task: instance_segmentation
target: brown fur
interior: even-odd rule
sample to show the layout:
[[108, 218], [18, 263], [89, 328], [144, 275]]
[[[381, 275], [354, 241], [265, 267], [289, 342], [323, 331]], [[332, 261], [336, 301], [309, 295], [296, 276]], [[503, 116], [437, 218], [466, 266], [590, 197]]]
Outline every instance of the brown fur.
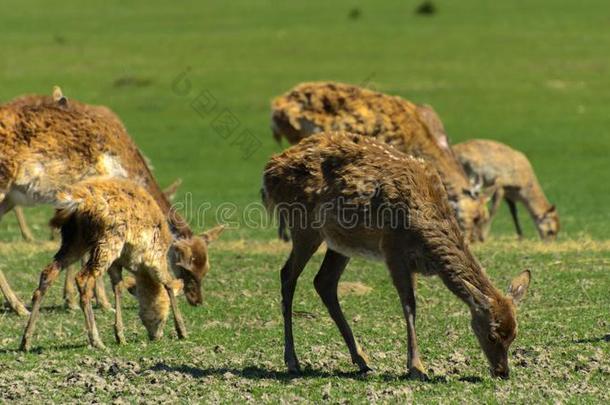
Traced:
[[[116, 317], [115, 330], [119, 343], [123, 343], [120, 298], [121, 269], [125, 268], [134, 273], [141, 284], [137, 286], [137, 296], [140, 303], [140, 316], [151, 338], [160, 338], [170, 302], [173, 298], [173, 280], [168, 267], [168, 258], [171, 254], [173, 239], [166, 218], [155, 201], [143, 188], [128, 180], [113, 178], [89, 178], [66, 188], [57, 195], [57, 211], [51, 222], [52, 226], [60, 228], [62, 237], [61, 246], [52, 263], [42, 272], [40, 286], [33, 295], [32, 313], [24, 334], [21, 348], [28, 349], [43, 295], [61, 270], [87, 255], [89, 258], [76, 278], [90, 342], [95, 347], [103, 346], [97, 332], [90, 302], [93, 292], [94, 281], [108, 271], [112, 279], [116, 305]], [[186, 336], [180, 315], [174, 307], [174, 315], [179, 336]]]
[[[324, 261], [314, 283], [316, 288], [347, 343], [354, 362], [364, 371], [368, 370], [367, 358], [356, 342], [339, 306], [336, 294], [338, 281], [350, 256], [358, 255], [385, 261], [400, 295], [407, 321], [409, 336], [409, 370], [422, 376], [425, 372], [418, 353], [415, 335], [415, 274], [438, 275], [449, 289], [471, 307], [473, 328], [490, 363], [493, 375], [508, 377], [507, 349], [516, 334], [515, 304], [512, 297], [503, 295], [491, 282], [464, 240], [450, 206], [446, 191], [435, 171], [423, 161], [406, 155], [374, 139], [346, 133], [323, 133], [308, 137], [298, 144], [271, 158], [265, 168], [263, 179], [263, 198], [269, 209], [284, 214], [293, 242], [292, 252], [282, 271], [282, 294], [285, 330], [285, 359], [290, 371], [298, 371], [298, 364], [292, 340], [291, 305], [297, 278], [310, 258], [323, 241], [329, 246]], [[388, 209], [395, 219], [403, 217], [408, 221], [398, 227], [386, 216], [377, 221], [368, 221], [383, 208]], [[340, 220], [342, 212], [327, 209], [340, 201], [350, 208], [350, 226]], [[529, 283], [529, 279], [517, 285], [521, 297]]]
[[454, 202], [460, 225], [469, 239], [472, 230], [485, 208], [484, 203], [475, 196], [468, 178], [448, 146], [448, 140], [441, 122], [434, 110], [428, 106], [418, 106], [399, 97], [384, 94], [347, 84], [327, 82], [301, 83], [285, 94], [274, 99], [272, 103], [272, 128], [274, 136], [278, 141], [284, 136], [292, 145], [314, 133], [325, 131], [345, 131], [373, 137], [382, 142], [393, 146], [400, 151], [427, 160], [439, 172], [450, 199]]
[[52, 96], [24, 96], [0, 107], [0, 217], [14, 206], [54, 202], [56, 192], [63, 187], [93, 176], [108, 176], [129, 178], [141, 185], [150, 193], [169, 222], [173, 234], [186, 245], [198, 247], [190, 251], [200, 255], [193, 262], [202, 266], [191, 266], [189, 272], [181, 271], [180, 276], [185, 278], [185, 286], [193, 293], [186, 296], [191, 304], [198, 305], [202, 303], [201, 282], [208, 268], [206, 235], [195, 235], [181, 216], [172, 209], [170, 201], [157, 184], [144, 157], [128, 134], [119, 118], [106, 107], [88, 105], [72, 99], [60, 105]]
[[484, 238], [487, 234], [494, 216], [500, 203], [503, 199], [508, 202], [519, 237], [522, 237], [521, 228], [518, 221], [515, 204], [519, 202], [524, 204], [534, 221], [540, 237], [545, 240], [552, 240], [556, 238], [560, 228], [559, 217], [555, 207], [547, 199], [528, 159], [524, 154], [504, 144], [489, 140], [471, 140], [455, 145], [453, 148], [460, 162], [470, 176], [481, 178], [484, 186], [495, 191], [492, 208], [489, 213], [489, 220], [481, 223], [482, 229], [480, 233]]

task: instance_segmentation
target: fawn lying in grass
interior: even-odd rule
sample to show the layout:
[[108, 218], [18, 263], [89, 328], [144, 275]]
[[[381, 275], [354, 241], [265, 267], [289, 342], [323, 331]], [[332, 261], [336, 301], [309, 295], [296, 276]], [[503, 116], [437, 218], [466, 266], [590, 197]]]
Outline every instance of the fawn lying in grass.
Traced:
[[337, 296], [338, 282], [351, 256], [362, 256], [385, 262], [398, 292], [407, 324], [408, 338], [408, 370], [412, 376], [425, 377], [426, 373], [419, 354], [415, 331], [416, 303], [415, 294], [416, 274], [438, 275], [450, 291], [470, 306], [473, 330], [489, 362], [492, 376], [509, 377], [508, 350], [517, 333], [516, 306], [529, 288], [530, 272], [525, 270], [512, 283], [506, 297], [492, 283], [471, 251], [460, 230], [439, 177], [429, 165], [370, 138], [344, 133], [323, 133], [309, 137], [282, 153], [271, 158], [264, 169], [262, 197], [269, 210], [282, 217], [291, 234], [292, 250], [281, 272], [281, 286], [285, 341], [285, 361], [290, 372], [299, 372], [299, 365], [294, 348], [292, 329], [292, 302], [297, 280], [308, 261], [324, 241], [328, 247], [325, 258], [313, 284], [348, 346], [353, 362], [364, 372], [371, 370], [367, 357], [356, 341], [340, 307]]

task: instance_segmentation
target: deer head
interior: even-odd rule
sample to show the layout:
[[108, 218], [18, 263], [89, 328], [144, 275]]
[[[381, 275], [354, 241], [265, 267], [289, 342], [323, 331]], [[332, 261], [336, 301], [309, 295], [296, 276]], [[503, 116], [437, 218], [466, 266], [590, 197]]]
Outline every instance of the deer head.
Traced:
[[161, 338], [163, 334], [163, 330], [169, 313], [170, 304], [168, 296], [163, 285], [151, 279], [149, 275], [145, 272], [138, 272], [136, 275], [136, 281], [132, 284], [135, 289], [135, 294], [139, 303], [139, 316], [147, 331], [150, 340], [157, 340]]
[[219, 237], [224, 229], [224, 225], [220, 225], [199, 235], [193, 236], [190, 238], [182, 238], [175, 241], [172, 246], [172, 269], [177, 276], [184, 281], [184, 293], [189, 303], [194, 306], [202, 305], [201, 281], [208, 274], [210, 266], [208, 255], [208, 245]]
[[559, 217], [555, 205], [552, 205], [542, 216], [536, 219], [536, 225], [541, 238], [546, 241], [551, 241], [556, 239], [560, 228]]
[[516, 308], [519, 303], [526, 294], [531, 278], [530, 270], [525, 270], [511, 282], [506, 296], [499, 294], [493, 297], [486, 295], [467, 281], [463, 281], [472, 299], [471, 312], [472, 316], [471, 323], [472, 328], [489, 363], [491, 376], [505, 379], [509, 377], [508, 350], [517, 334]]

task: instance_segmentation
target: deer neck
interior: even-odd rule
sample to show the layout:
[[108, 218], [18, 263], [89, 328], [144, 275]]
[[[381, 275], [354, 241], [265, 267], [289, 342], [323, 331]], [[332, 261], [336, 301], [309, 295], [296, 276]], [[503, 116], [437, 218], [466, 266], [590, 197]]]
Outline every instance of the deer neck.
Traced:
[[522, 189], [523, 202], [532, 218], [536, 221], [543, 217], [545, 213], [549, 211], [551, 207], [550, 203], [543, 192], [536, 178], [532, 182]]
[[478, 304], [477, 299], [472, 294], [467, 286], [469, 284], [488, 297], [497, 299], [502, 296], [501, 292], [494, 286], [477, 259], [473, 255], [458, 229], [456, 224], [452, 224], [449, 234], [440, 232], [441, 227], [435, 227], [434, 231], [438, 237], [427, 239], [432, 241], [428, 247], [432, 257], [436, 261], [438, 274], [444, 283], [451, 292], [463, 301], [472, 309]]

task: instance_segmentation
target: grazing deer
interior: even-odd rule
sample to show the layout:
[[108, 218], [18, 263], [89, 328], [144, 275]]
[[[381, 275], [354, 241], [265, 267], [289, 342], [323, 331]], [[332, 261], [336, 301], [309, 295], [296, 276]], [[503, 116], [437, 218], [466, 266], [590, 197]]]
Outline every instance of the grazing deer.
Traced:
[[488, 235], [492, 220], [496, 213], [502, 200], [506, 201], [510, 210], [518, 236], [521, 240], [523, 235], [517, 214], [516, 202], [520, 202], [524, 204], [535, 223], [538, 233], [543, 240], [555, 240], [560, 229], [559, 217], [555, 206], [548, 202], [529, 161], [524, 154], [504, 144], [489, 140], [471, 140], [455, 145], [453, 149], [469, 176], [482, 178], [483, 186], [493, 190], [492, 207], [489, 211], [489, 220], [480, 222], [481, 229], [480, 234], [483, 239]]
[[0, 218], [16, 205], [31, 205], [54, 202], [57, 191], [66, 186], [92, 176], [107, 176], [132, 179], [145, 188], [155, 200], [166, 217], [175, 239], [180, 241], [193, 256], [193, 261], [186, 267], [179, 268], [177, 276], [184, 281], [185, 296], [191, 305], [202, 304], [201, 281], [209, 269], [208, 242], [220, 234], [223, 228], [216, 228], [207, 233], [195, 235], [183, 218], [171, 208], [171, 203], [157, 184], [145, 159], [126, 131], [119, 118], [106, 107], [92, 106], [73, 100], [60, 103], [54, 98], [46, 96], [24, 96], [0, 107]]
[[315, 133], [325, 131], [345, 131], [373, 137], [382, 142], [392, 145], [400, 151], [426, 160], [438, 171], [449, 196], [450, 201], [456, 212], [458, 221], [468, 240], [473, 240], [472, 231], [481, 217], [487, 217], [485, 201], [478, 196], [478, 186], [471, 184], [467, 176], [448, 145], [448, 139], [441, 121], [435, 111], [429, 106], [418, 106], [399, 97], [391, 96], [348, 84], [325, 82], [301, 83], [272, 102], [272, 132], [278, 143], [283, 136], [293, 145], [302, 139]]
[[[77, 296], [77, 288], [75, 282], [76, 273], [72, 266], [66, 270], [63, 295], [65, 306], [71, 310], [75, 310], [79, 308]], [[106, 296], [104, 287], [103, 278], [97, 278], [96, 280], [95, 295], [98, 305], [104, 309], [107, 310], [112, 308]], [[174, 198], [176, 192], [182, 181], [181, 179], [177, 179], [169, 186], [162, 191], [170, 201]], [[126, 284], [135, 284], [135, 280], [126, 280]], [[135, 292], [135, 288], [130, 290]]]
[[417, 273], [439, 276], [448, 289], [468, 305], [471, 311], [473, 330], [489, 362], [492, 376], [505, 378], [509, 376], [508, 349], [517, 333], [516, 306], [526, 292], [530, 279], [529, 271], [522, 272], [512, 283], [507, 296], [503, 295], [492, 283], [464, 239], [450, 207], [446, 191], [438, 175], [428, 164], [367, 137], [342, 133], [322, 133], [310, 137], [270, 159], [264, 170], [262, 197], [268, 209], [284, 217], [292, 238], [292, 251], [281, 271], [281, 287], [285, 340], [285, 361], [290, 372], [299, 372], [299, 365], [294, 347], [292, 327], [292, 302], [297, 280], [305, 266], [322, 242], [326, 242], [328, 248], [321, 267], [314, 280], [314, 286], [346, 342], [353, 362], [364, 372], [370, 370], [368, 358], [356, 341], [340, 307], [337, 295], [338, 282], [351, 256], [362, 256], [385, 262], [399, 295], [407, 325], [408, 349], [408, 370], [413, 377], [425, 377], [426, 372], [419, 354], [415, 330], [416, 306], [415, 290]]
[[104, 347], [97, 330], [91, 304], [95, 281], [108, 271], [111, 278], [115, 297], [115, 335], [118, 343], [125, 343], [121, 307], [121, 284], [123, 267], [136, 275], [136, 293], [140, 306], [140, 317], [146, 328], [150, 339], [157, 339], [161, 337], [170, 304], [172, 309], [176, 329], [179, 338], [186, 338], [186, 329], [177, 305], [174, 290], [176, 284], [169, 271], [168, 263], [176, 264], [191, 260], [192, 256], [185, 251], [180, 240], [174, 240], [165, 216], [154, 199], [143, 188], [128, 180], [104, 177], [92, 177], [67, 187], [56, 195], [56, 213], [50, 224], [61, 231], [61, 245], [53, 260], [41, 273], [39, 286], [33, 294], [31, 314], [22, 338], [21, 349], [27, 351], [31, 346], [31, 341], [39, 314], [41, 302], [47, 290], [62, 270], [79, 260], [88, 257], [76, 278], [80, 299], [80, 306], [84, 313], [89, 342], [93, 347], [100, 348]]

